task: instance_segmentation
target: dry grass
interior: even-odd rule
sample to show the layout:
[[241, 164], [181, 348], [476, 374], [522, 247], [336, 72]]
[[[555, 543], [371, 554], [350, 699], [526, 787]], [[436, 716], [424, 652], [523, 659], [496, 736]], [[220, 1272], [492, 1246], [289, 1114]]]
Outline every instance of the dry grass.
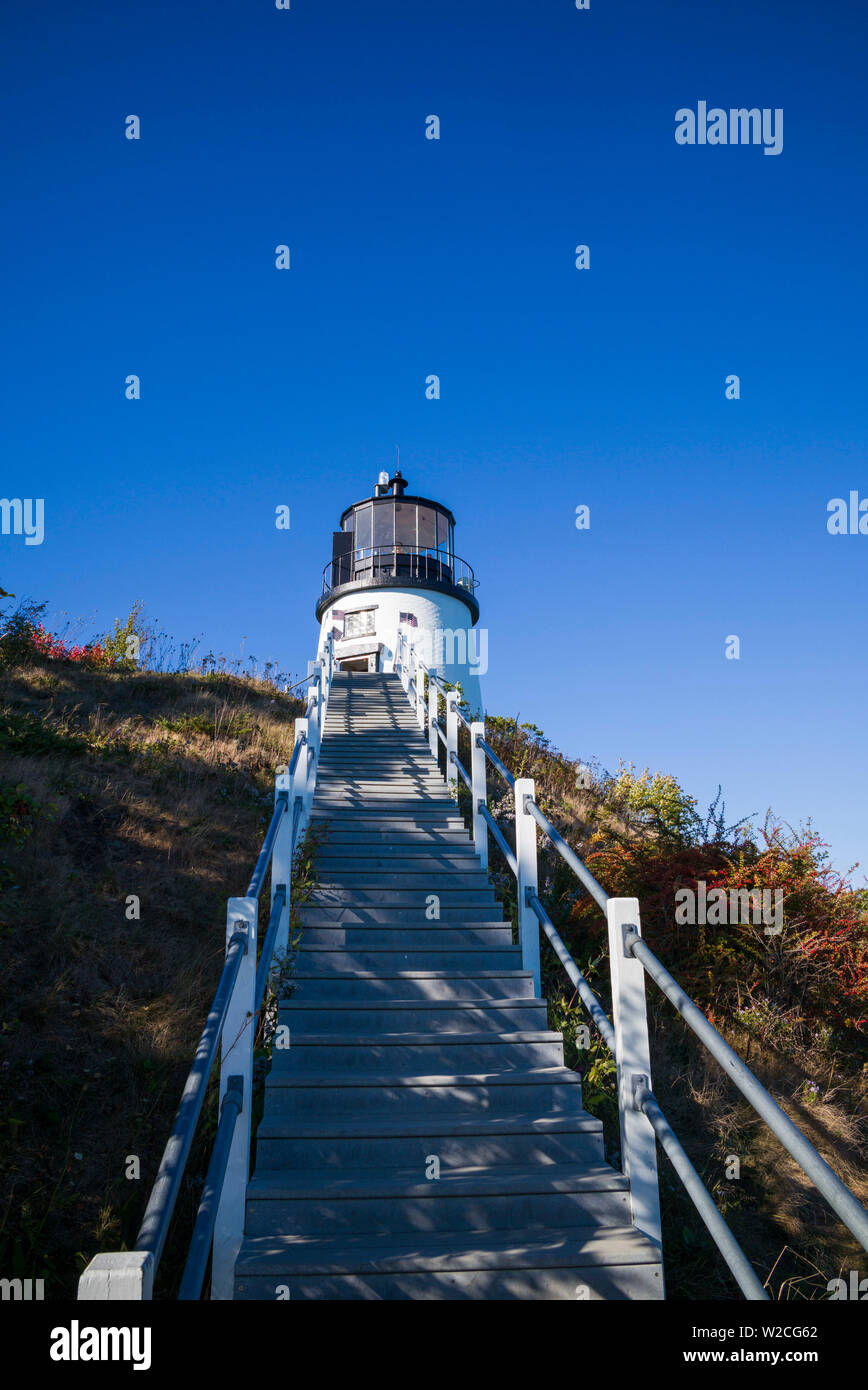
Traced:
[[[53, 663], [4, 671], [0, 683], [0, 731], [6, 784], [23, 784], [40, 809], [24, 846], [2, 848], [3, 907], [0, 916], [3, 1062], [0, 1068], [0, 1273], [45, 1279], [48, 1297], [71, 1296], [79, 1270], [96, 1250], [132, 1242], [222, 962], [226, 896], [244, 892], [270, 812], [274, 767], [289, 758], [300, 703], [248, 678], [101, 673]], [[140, 920], [127, 920], [125, 904], [132, 894], [140, 901]], [[130, 1154], [142, 1161], [139, 1181], [124, 1176]]]
[[[845, 1270], [864, 1268], [864, 1252], [798, 1166], [723, 1071], [667, 1006], [652, 1007], [652, 1064], [654, 1089], [662, 1108], [771, 1297], [778, 1299], [828, 1298], [827, 1283]], [[808, 1066], [737, 1028], [723, 1026], [724, 1035], [791, 1119], [862, 1202], [868, 1204], [868, 1174], [865, 1167], [866, 1112], [864, 1083], [838, 1071], [834, 1057]], [[661, 1186], [664, 1214], [664, 1252], [670, 1298], [728, 1299], [741, 1297], [672, 1168], [661, 1154]], [[841, 1084], [818, 1088], [816, 1100], [810, 1088], [811, 1070], [831, 1071]], [[726, 1174], [732, 1158], [740, 1160], [737, 1177]]]

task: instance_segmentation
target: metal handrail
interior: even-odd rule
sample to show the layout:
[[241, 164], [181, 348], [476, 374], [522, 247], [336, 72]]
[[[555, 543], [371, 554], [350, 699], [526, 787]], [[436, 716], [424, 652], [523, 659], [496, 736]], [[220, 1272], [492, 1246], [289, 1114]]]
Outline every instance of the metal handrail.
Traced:
[[[540, 991], [538, 947], [527, 934], [526, 908], [537, 919], [617, 1063], [624, 1171], [628, 1174], [635, 1202], [634, 1179], [639, 1182], [641, 1226], [659, 1241], [659, 1203], [654, 1142], [658, 1140], [743, 1294], [751, 1301], [768, 1301], [768, 1296], [664, 1114], [650, 1086], [645, 1009], [645, 973], [651, 977], [813, 1182], [848, 1229], [868, 1248], [868, 1213], [645, 944], [638, 928], [622, 915], [623, 909], [638, 910], [629, 900], [612, 899], [534, 801], [532, 779], [516, 780], [479, 731], [475, 737], [473, 776], [468, 775], [458, 757], [454, 724], [444, 733], [438, 718], [429, 718], [429, 725], [447, 746], [447, 771], [453, 766], [472, 793], [475, 841], [486, 844], [482, 821], [501, 849], [519, 885], [519, 929], [523, 962], [533, 968], [536, 992]], [[525, 823], [528, 817], [537, 824], [607, 917], [616, 1029], [583, 976], [540, 901], [537, 890], [536, 832]], [[514, 791], [517, 849], [513, 852], [487, 806], [484, 769], [489, 761]], [[625, 976], [625, 963], [632, 958], [645, 971]], [[634, 1123], [640, 1114], [648, 1127], [642, 1135]], [[483, 751], [480, 771], [475, 749]], [[649, 1197], [649, 1173], [653, 1183], [653, 1198]], [[399, 634], [399, 650], [407, 641]], [[416, 655], [417, 669], [425, 669]]]
[[532, 799], [528, 796], [525, 800], [525, 808], [543, 830], [564, 860], [570, 867], [596, 901], [605, 915], [609, 898], [602, 887]]
[[516, 857], [485, 804], [479, 804], [479, 813], [486, 822], [495, 840], [501, 849], [514, 875], [518, 878], [518, 867]]
[[[624, 928], [624, 954], [635, 957], [727, 1073], [814, 1184], [851, 1233], [868, 1249], [868, 1212], [795, 1125], [651, 951], [635, 928]], [[644, 1078], [637, 1078], [643, 1083], [634, 1088], [634, 1108], [645, 1114], [745, 1297], [755, 1301], [768, 1297], [675, 1134]], [[598, 1000], [558, 934], [535, 892], [527, 889], [527, 900], [612, 1054], [616, 1055], [615, 1033]], [[524, 797], [522, 807], [516, 806], [516, 814], [530, 814], [606, 915], [611, 898], [529, 795]], [[519, 877], [517, 860], [487, 807], [481, 800], [477, 810], [502, 850], [515, 877]], [[517, 782], [481, 734], [475, 742], [512, 788]], [[453, 750], [450, 758], [468, 784], [473, 785]]]
[[[687, 1191], [734, 1277], [747, 1298], [753, 1301], [767, 1300], [767, 1296], [754, 1272], [667, 1120], [651, 1090], [646, 1085], [636, 1088], [634, 1100], [647, 1116]], [[530, 894], [529, 902], [564, 968], [613, 1056], [617, 1055], [615, 1032], [613, 1026], [585, 977], [574, 961], [536, 894]]]
[[278, 796], [275, 805], [275, 809], [251, 878], [245, 896], [258, 899], [267, 869], [271, 859], [275, 842], [282, 818], [288, 807], [288, 794], [284, 792]]
[[199, 1300], [209, 1257], [220, 1196], [224, 1182], [235, 1126], [242, 1109], [243, 1099], [243, 1077], [232, 1076], [220, 1109], [220, 1118], [196, 1219], [178, 1295], [179, 1301]]
[[624, 950], [639, 960], [648, 974], [672, 1003], [686, 1023], [716, 1059], [748, 1101], [823, 1195], [841, 1220], [868, 1251], [868, 1214], [853, 1193], [839, 1178], [750, 1070], [723, 1038], [634, 930], [624, 932]]
[[[437, 687], [444, 697], [448, 695], [448, 692], [443, 681], [418, 654], [414, 654], [415, 667], [422, 671], [427, 677]], [[399, 642], [407, 639], [402, 632], [399, 636]], [[411, 679], [410, 684], [414, 684]]]
[[[225, 1045], [220, 1116], [178, 1298], [195, 1301], [202, 1293], [202, 1282], [220, 1214], [224, 1180], [238, 1141], [238, 1118], [243, 1115], [249, 1131], [250, 1098], [245, 1098], [245, 1076], [249, 1078], [253, 1043], [249, 1022], [262, 1008], [278, 935], [288, 909], [289, 883], [274, 883], [277, 847], [280, 841], [280, 874], [288, 877], [300, 831], [305, 796], [310, 794], [309, 762], [316, 762], [320, 737], [307, 738], [307, 719], [299, 728], [288, 769], [279, 769], [274, 809], [244, 898], [230, 899], [229, 922], [223, 967], [160, 1165], [126, 1269], [120, 1278], [112, 1274], [120, 1255], [97, 1255], [83, 1273], [78, 1297], [135, 1298], [128, 1290], [127, 1276], [143, 1299], [152, 1297], [153, 1276], [160, 1262], [218, 1049]], [[269, 863], [273, 865], [273, 901], [259, 961], [242, 988], [252, 991], [252, 1013], [236, 998], [243, 961], [256, 937], [257, 906]], [[331, 677], [331, 647], [317, 671], [310, 672], [309, 714], [314, 730], [320, 730]], [[289, 808], [289, 789], [303, 768], [302, 794], [295, 796], [287, 845], [282, 842], [281, 828]], [[246, 1030], [248, 1041], [239, 1051], [238, 1074], [225, 1075], [225, 1060]], [[227, 1042], [222, 1036], [229, 1019], [242, 1020], [240, 1036]]]
[[[429, 682], [433, 683], [439, 692], [444, 698], [448, 698], [449, 693], [444, 682], [418, 654], [414, 652], [414, 677], [408, 679], [407, 693], [412, 689], [415, 697], [416, 686], [415, 681], [415, 669], [422, 670]], [[472, 721], [468, 719], [456, 702], [454, 707], [455, 713], [464, 727], [470, 730]], [[399, 632], [399, 650], [401, 642], [407, 640], [405, 634]], [[401, 665], [401, 659], [399, 655], [397, 664]]]
[[171, 1135], [165, 1147], [157, 1176], [149, 1198], [134, 1248], [138, 1251], [153, 1252], [155, 1271], [160, 1260], [198, 1120], [239, 968], [248, 946], [247, 930], [237, 930], [230, 939], [220, 980], [197, 1050], [193, 1065], [188, 1075]]
[[472, 779], [461, 764], [455, 751], [453, 750], [450, 755], [450, 760], [455, 767], [458, 773], [468, 788], [472, 793]]
[[290, 777], [294, 775], [296, 770], [300, 755], [302, 746], [307, 743], [307, 735], [302, 732], [296, 739], [288, 768], [288, 773]]
[[455, 712], [460, 722], [470, 731], [471, 723], [464, 714], [456, 701], [455, 706]]
[[477, 735], [477, 746], [485, 752], [487, 758], [495, 767], [510, 787], [515, 787], [516, 778], [509, 771], [492, 749], [482, 735]]
[[275, 892], [268, 927], [261, 951], [257, 970], [254, 994], [254, 1007], [257, 1014], [262, 1006], [274, 951], [274, 945], [287, 895], [286, 885], [279, 885]]
[[634, 1102], [647, 1117], [661, 1146], [666, 1154], [733, 1276], [747, 1299], [751, 1301], [770, 1301], [769, 1297], [698, 1173], [662, 1111], [656, 1098], [647, 1085], [639, 1084], [634, 1090]]
[[301, 678], [296, 682], [289, 686], [284, 687], [283, 693], [288, 693], [296, 689], [300, 686], [311, 680], [318, 679], [318, 673], [309, 673], [309, 674]]
[[616, 1046], [614, 1030], [610, 1021], [584, 975], [576, 964], [536, 894], [529, 896], [528, 900], [565, 970], [611, 1052], [615, 1056]]
[[[179, 1295], [182, 1300], [199, 1299], [209, 1254], [213, 1244], [212, 1287], [226, 1290], [227, 1255], [239, 1221], [236, 1191], [224, 1213], [222, 1187], [230, 1164], [234, 1180], [248, 1168], [252, 1097], [244, 1095], [253, 1075], [253, 1020], [260, 1012], [282, 927], [288, 930], [289, 878], [304, 813], [316, 779], [316, 765], [332, 677], [333, 647], [329, 637], [316, 671], [312, 671], [308, 716], [296, 725], [297, 734], [289, 765], [278, 769], [274, 810], [245, 897], [228, 900], [226, 952], [221, 975], [149, 1198], [133, 1251], [96, 1255], [79, 1279], [80, 1299], [151, 1298], [154, 1275], [161, 1258], [218, 1049], [222, 1046], [220, 1118]], [[269, 923], [258, 962], [241, 965], [256, 942], [258, 902], [269, 863], [272, 867], [272, 902]], [[283, 824], [293, 795], [292, 823], [288, 833]], [[237, 1062], [229, 1073], [228, 1058], [234, 1051]], [[234, 1036], [222, 1037], [228, 1027]]]

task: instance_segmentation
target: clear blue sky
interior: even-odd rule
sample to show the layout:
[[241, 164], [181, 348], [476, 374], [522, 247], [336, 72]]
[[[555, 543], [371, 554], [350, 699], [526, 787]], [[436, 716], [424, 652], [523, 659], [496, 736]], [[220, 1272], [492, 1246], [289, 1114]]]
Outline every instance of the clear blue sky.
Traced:
[[[2, 537], [2, 585], [107, 627], [138, 598], [179, 639], [202, 633], [205, 649], [250, 652], [302, 672], [315, 644], [314, 606], [337, 515], [400, 456], [413, 490], [444, 500], [458, 516], [456, 546], [481, 577], [482, 621], [491, 631], [487, 707], [533, 720], [570, 755], [668, 769], [705, 802], [722, 781], [731, 818], [771, 806], [794, 824], [811, 814], [841, 867], [866, 854], [867, 536], [829, 537], [825, 504], [855, 488], [866, 497], [866, 16], [857, 4], [597, 0], [583, 13], [570, 0], [294, 1], [288, 13], [263, 0], [116, 5], [7, 2], [2, 11], [3, 495], [45, 498], [46, 540], [38, 547]], [[784, 151], [675, 144], [675, 110], [708, 105], [784, 108]], [[276, 244], [291, 245], [292, 270], [274, 269]], [[591, 270], [574, 269], [575, 244], [591, 245]], [[128, 373], [142, 377], [141, 401], [123, 398]], [[724, 400], [726, 374], [741, 376], [741, 400]], [[272, 524], [278, 503], [293, 511], [288, 535]], [[741, 661], [724, 660], [726, 635], [741, 636]], [[124, 139], [126, 115], [141, 116], [142, 140]], [[441, 116], [440, 142], [424, 139], [426, 115]], [[574, 528], [577, 504], [591, 506], [591, 531]], [[441, 375], [441, 400], [425, 400], [427, 374]]]

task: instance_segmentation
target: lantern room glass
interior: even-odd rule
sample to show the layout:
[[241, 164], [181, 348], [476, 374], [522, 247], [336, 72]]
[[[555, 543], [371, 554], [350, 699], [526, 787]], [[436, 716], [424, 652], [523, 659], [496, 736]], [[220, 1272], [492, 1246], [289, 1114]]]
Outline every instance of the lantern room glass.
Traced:
[[450, 516], [434, 504], [390, 496], [371, 499], [359, 504], [342, 520], [343, 531], [353, 533], [353, 577], [387, 577], [426, 578], [451, 581], [453, 565], [453, 528]]

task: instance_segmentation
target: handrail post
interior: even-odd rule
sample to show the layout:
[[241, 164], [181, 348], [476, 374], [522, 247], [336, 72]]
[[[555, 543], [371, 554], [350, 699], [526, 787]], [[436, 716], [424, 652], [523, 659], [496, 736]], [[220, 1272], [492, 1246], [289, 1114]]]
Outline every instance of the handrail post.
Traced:
[[233, 1299], [235, 1262], [243, 1237], [250, 1153], [256, 968], [258, 902], [252, 898], [229, 898], [227, 906], [227, 949], [235, 931], [246, 930], [247, 941], [245, 954], [241, 962], [222, 1031], [218, 1115], [230, 1085], [230, 1077], [241, 1077], [242, 1107], [236, 1122], [215, 1220], [213, 1242], [211, 1300], [228, 1301]]
[[539, 922], [528, 899], [537, 895], [538, 885], [536, 823], [525, 808], [525, 798], [535, 799], [534, 779], [516, 779], [514, 787], [515, 817], [515, 852], [517, 868], [518, 927], [522, 958], [522, 970], [532, 971], [535, 997], [541, 997]]
[[420, 729], [424, 734], [425, 726], [425, 698], [424, 694], [425, 674], [425, 669], [417, 657], [416, 664], [416, 713], [417, 721]]
[[301, 840], [307, 823], [309, 804], [312, 797], [309, 793], [309, 784], [311, 780], [308, 767], [309, 759], [308, 754], [309, 722], [307, 718], [298, 718], [295, 722], [295, 737], [296, 743], [303, 735], [306, 741], [301, 750], [293, 779], [292, 790], [292, 803], [289, 809], [292, 817], [296, 798], [301, 798], [302, 806], [298, 829], [298, 839]]
[[436, 761], [439, 755], [439, 740], [435, 723], [438, 719], [439, 709], [438, 687], [433, 677], [433, 673], [429, 670], [428, 703], [428, 739], [430, 752]]
[[309, 723], [308, 738], [314, 761], [318, 759], [320, 735], [321, 705], [322, 701], [321, 684], [321, 669], [316, 661], [310, 661], [308, 665], [308, 674], [313, 677], [309, 689], [308, 707], [307, 712]]
[[318, 720], [321, 734], [327, 695], [326, 684], [326, 661], [324, 655], [317, 658], [315, 665], [315, 681], [318, 693]]
[[660, 1206], [655, 1134], [650, 1121], [639, 1107], [636, 1097], [641, 1086], [651, 1090], [651, 1078], [644, 971], [641, 962], [625, 951], [625, 932], [629, 927], [641, 936], [639, 905], [637, 898], [610, 898], [607, 904], [607, 913], [618, 1096], [622, 1154], [622, 1171], [629, 1180], [634, 1224], [657, 1243], [661, 1240]]
[[446, 722], [446, 776], [447, 786], [457, 800], [457, 792], [458, 772], [452, 757], [454, 752], [457, 758], [458, 736], [458, 715], [457, 711], [458, 691], [452, 690], [447, 693], [446, 700], [447, 709]]
[[146, 1301], [152, 1299], [154, 1272], [154, 1257], [151, 1251], [126, 1251], [99, 1254], [93, 1257], [79, 1278], [77, 1296], [78, 1301]]
[[322, 671], [320, 684], [322, 695], [322, 706], [323, 724], [327, 710], [331, 687], [333, 671], [333, 638], [329, 632], [324, 646], [322, 655], [319, 659]]
[[281, 795], [286, 795], [287, 805], [274, 844], [271, 867], [271, 886], [270, 901], [272, 906], [279, 887], [285, 886], [285, 896], [274, 944], [274, 957], [278, 964], [282, 963], [288, 945], [289, 929], [290, 891], [292, 859], [292, 837], [293, 803], [291, 780], [288, 772], [278, 772], [275, 778], [275, 806]]
[[328, 696], [327, 675], [326, 668], [327, 664], [325, 656], [318, 658], [319, 676], [318, 682], [319, 694], [318, 716], [319, 728], [319, 743], [321, 744], [326, 716]]
[[470, 728], [472, 799], [472, 820], [475, 852], [479, 857], [482, 869], [488, 871], [488, 828], [480, 812], [480, 805], [487, 805], [487, 780], [486, 759], [484, 750], [476, 745], [479, 737], [485, 738], [485, 722], [472, 722]]
[[400, 656], [400, 679], [405, 693], [409, 694], [409, 681], [410, 677], [407, 647], [408, 647], [408, 640], [405, 633], [399, 631], [398, 644], [398, 648]]

